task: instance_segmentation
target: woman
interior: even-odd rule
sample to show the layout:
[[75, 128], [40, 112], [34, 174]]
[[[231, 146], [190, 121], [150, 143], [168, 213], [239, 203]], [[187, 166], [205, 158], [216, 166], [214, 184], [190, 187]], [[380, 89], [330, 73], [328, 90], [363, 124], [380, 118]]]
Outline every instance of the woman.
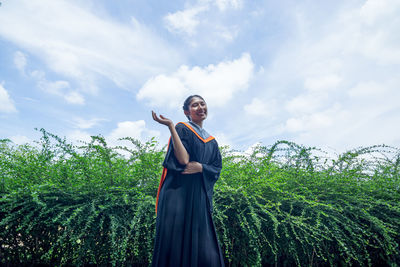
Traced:
[[163, 164], [164, 168], [157, 195], [156, 210], [157, 214], [156, 225], [156, 234], [152, 266], [205, 266], [209, 267], [224, 266], [222, 254], [218, 242], [214, 225], [211, 214], [212, 210], [212, 203], [213, 187], [219, 176], [222, 166], [221, 157], [216, 140], [205, 131], [202, 127], [207, 115], [207, 104], [200, 95], [191, 95], [185, 101], [183, 107], [184, 113], [190, 120], [186, 123], [178, 123], [175, 127], [171, 120], [161, 115], [159, 117], [152, 111], [153, 120], [169, 127], [171, 135], [166, 156]]

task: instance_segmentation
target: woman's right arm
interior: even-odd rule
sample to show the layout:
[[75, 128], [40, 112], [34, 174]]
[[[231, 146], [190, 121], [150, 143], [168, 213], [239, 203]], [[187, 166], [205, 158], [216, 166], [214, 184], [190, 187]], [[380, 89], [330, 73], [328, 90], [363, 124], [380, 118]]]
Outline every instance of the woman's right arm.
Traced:
[[169, 129], [171, 133], [171, 136], [174, 148], [174, 154], [180, 164], [185, 165], [187, 165], [189, 161], [189, 155], [184, 146], [176, 130], [173, 121], [161, 115], [158, 117], [155, 112], [152, 111], [152, 116], [154, 120], [161, 124], [166, 125]]
[[171, 133], [172, 140], [174, 148], [174, 154], [180, 164], [185, 165], [187, 165], [189, 161], [189, 155], [186, 150], [172, 122], [168, 127]]

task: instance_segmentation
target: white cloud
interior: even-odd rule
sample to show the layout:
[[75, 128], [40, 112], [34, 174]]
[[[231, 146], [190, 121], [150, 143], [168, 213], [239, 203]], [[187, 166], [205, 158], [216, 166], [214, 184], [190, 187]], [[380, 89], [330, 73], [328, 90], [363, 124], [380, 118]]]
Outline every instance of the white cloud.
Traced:
[[[199, 46], [199, 43], [205, 43], [209, 46], [220, 46], [221, 42], [229, 43], [233, 41], [238, 34], [238, 27], [233, 25], [224, 23], [221, 14], [219, 13], [214, 14], [216, 9], [221, 12], [225, 12], [230, 9], [236, 10], [241, 9], [243, 4], [241, 0], [219, 0], [215, 1], [207, 0], [201, 0], [191, 6], [189, 6], [182, 10], [167, 14], [164, 18], [164, 22], [165, 26], [170, 32], [180, 34], [186, 37], [191, 37], [185, 40], [187, 40], [191, 46]], [[198, 32], [201, 39], [193, 39]], [[203, 34], [207, 34], [207, 38], [204, 38]]]
[[169, 77], [165, 75], [159, 75], [147, 81], [139, 91], [136, 97], [140, 100], [148, 100], [150, 106], [156, 106], [160, 107], [164, 106], [175, 107], [182, 101], [179, 100], [188, 94], [188, 89], [176, 74]]
[[341, 77], [336, 74], [327, 74], [327, 75], [316, 77], [307, 77], [305, 80], [305, 88], [310, 90], [311, 91], [317, 91], [331, 89], [337, 87], [340, 83], [342, 79]]
[[[343, 99], [341, 104], [337, 103], [332, 106], [322, 106], [312, 112], [296, 114], [286, 120], [285, 127], [285, 131], [295, 134], [296, 141], [310, 145], [326, 146], [327, 145], [340, 149], [348, 149], [356, 147], [383, 143], [396, 146], [400, 145], [400, 139], [397, 133], [400, 131], [400, 117], [399, 106], [400, 92], [398, 91], [399, 79], [397, 77], [383, 81], [378, 80], [366, 82], [362, 81], [349, 89], [342, 88], [345, 92]], [[372, 77], [367, 77], [371, 80]]]
[[64, 96], [65, 100], [69, 103], [73, 104], [84, 105], [85, 103], [84, 97], [78, 92], [76, 91], [69, 91], [71, 92], [67, 92]]
[[219, 37], [220, 38], [215, 38], [216, 41], [216, 45], [218, 45], [219, 41], [219, 39], [221, 39], [227, 42], [232, 42], [238, 36], [239, 32], [238, 27], [229, 27], [220, 25], [216, 25], [215, 28], [215, 35]]
[[138, 121], [129, 121], [119, 122], [116, 129], [113, 130], [108, 137], [112, 140], [115, 141], [119, 138], [127, 137], [131, 137], [136, 139], [140, 139], [143, 131], [145, 130], [145, 122], [144, 120], [140, 120]]
[[217, 134], [213, 134], [213, 135], [218, 143], [219, 146], [227, 146], [231, 147], [233, 146], [233, 142], [232, 141], [229, 137], [229, 136], [224, 133], [220, 132], [215, 133]]
[[229, 9], [232, 9], [237, 10], [242, 8], [243, 6], [243, 1], [241, 0], [198, 0], [197, 3], [199, 5], [204, 5], [213, 6], [217, 7], [219, 11], [223, 12]]
[[118, 144], [121, 145], [121, 141], [118, 141], [119, 138], [130, 137], [143, 141], [147, 141], [148, 138], [160, 136], [160, 132], [152, 130], [146, 129], [146, 125], [144, 120], [139, 120], [137, 121], [129, 121], [119, 122], [114, 130], [112, 130], [110, 134], [106, 137], [110, 142], [111, 144], [116, 145]]
[[[329, 104], [329, 99], [335, 89], [337, 89], [341, 82], [342, 78], [336, 74], [331, 73], [327, 73], [327, 74], [308, 76], [305, 75], [304, 80], [304, 91], [300, 94], [287, 101], [286, 100], [285, 108], [289, 113], [298, 115], [307, 114], [318, 111]], [[291, 119], [290, 122], [293, 123], [298, 120]]]
[[238, 9], [242, 8], [243, 3], [242, 2], [241, 0], [216, 0], [215, 3], [218, 8], [222, 11], [223, 11], [229, 8]]
[[369, 0], [359, 9], [354, 10], [345, 16], [342, 20], [343, 25], [351, 25], [342, 33], [343, 41], [348, 43], [349, 48], [353, 48], [355, 53], [361, 52], [364, 57], [375, 60], [380, 64], [386, 65], [395, 64], [400, 64], [400, 40], [397, 33], [400, 26], [400, 20], [397, 18], [400, 11], [400, 2], [396, 0]]
[[31, 139], [25, 136], [21, 135], [14, 135], [16, 136], [11, 136], [9, 139], [14, 143], [18, 145], [26, 144], [27, 143], [31, 143], [32, 141]]
[[387, 16], [391, 16], [396, 15], [396, 11], [400, 8], [400, 2], [397, 0], [369, 0], [361, 7], [360, 12], [361, 17], [365, 19], [365, 22], [371, 25], [377, 22], [376, 21], [376, 20], [381, 19]]
[[151, 106], [176, 108], [188, 94], [200, 94], [206, 99], [207, 103], [213, 106], [223, 106], [232, 98], [235, 93], [246, 90], [253, 75], [254, 69], [254, 65], [249, 54], [245, 53], [239, 58], [235, 60], [222, 62], [216, 65], [211, 64], [203, 68], [196, 66], [190, 69], [188, 66], [182, 66], [174, 73], [170, 75], [159, 75], [147, 81], [137, 94], [137, 99], [142, 100], [147, 100]]
[[400, 144], [400, 139], [396, 133], [400, 130], [400, 117], [399, 106], [400, 93], [397, 88], [400, 83], [399, 79], [393, 79], [383, 82], [360, 82], [348, 90], [341, 104], [337, 103], [331, 106], [321, 106], [308, 113], [303, 112], [298, 114], [293, 113], [293, 116], [286, 120], [284, 130], [295, 134], [296, 141], [310, 145], [326, 146], [327, 145], [335, 147], [339, 149], [349, 149], [354, 147], [385, 143], [396, 146]]
[[[291, 31], [296, 34], [288, 37], [286, 44], [282, 44], [274, 59], [264, 63], [265, 69], [264, 82], [259, 85], [260, 88], [271, 88], [263, 95], [259, 94], [258, 99], [266, 99], [267, 95], [277, 99], [277, 113], [282, 126], [272, 125], [261, 126], [266, 133], [275, 127], [282, 129], [277, 136], [285, 136], [297, 142], [313, 146], [330, 146], [339, 149], [347, 149], [365, 145], [384, 143], [396, 146], [400, 146], [400, 138], [394, 134], [400, 132], [400, 96], [398, 75], [400, 62], [400, 39], [397, 33], [400, 26], [400, 21], [397, 15], [400, 11], [400, 2], [396, 0], [368, 0], [356, 6], [337, 7], [339, 12], [321, 20], [321, 16], [312, 15], [307, 5], [301, 5], [294, 11], [293, 17], [298, 20], [294, 25], [300, 27]], [[250, 121], [248, 128], [252, 129], [253, 125]]]
[[102, 121], [105, 121], [105, 119], [99, 118], [95, 118], [89, 119], [87, 120], [79, 117], [75, 117], [70, 123], [75, 127], [81, 129], [88, 129], [92, 128], [97, 125]]
[[17, 110], [12, 99], [10, 97], [8, 91], [4, 88], [3, 84], [0, 83], [0, 112], [8, 113], [12, 113], [17, 112]]
[[48, 93], [58, 95], [62, 95], [64, 90], [70, 88], [70, 86], [69, 82], [60, 80], [61, 81], [56, 81], [52, 82], [45, 80], [45, 78], [44, 78], [40, 80], [39, 79], [38, 86], [39, 88]]
[[275, 99], [269, 100], [262, 100], [258, 98], [253, 98], [251, 102], [251, 103], [248, 104], [244, 106], [244, 109], [247, 114], [255, 116], [262, 116], [267, 117], [272, 116], [275, 112], [277, 107], [277, 103]]
[[[98, 89], [100, 79], [107, 78], [119, 86], [127, 89], [143, 81], [144, 77], [162, 72], [171, 67], [176, 67], [176, 61], [181, 61], [178, 53], [144, 25], [132, 18], [131, 24], [123, 24], [112, 20], [107, 16], [96, 16], [93, 11], [78, 2], [45, 0], [37, 1], [23, 0], [19, 1], [10, 1], [2, 7], [2, 14], [0, 18], [0, 35], [2, 39], [10, 41], [46, 63], [51, 70], [74, 80], [78, 85], [80, 91], [95, 93]], [[73, 102], [79, 102], [76, 97], [73, 97]]]
[[335, 106], [334, 108], [320, 112], [316, 112], [311, 114], [304, 115], [300, 117], [296, 116], [296, 117], [289, 118], [286, 122], [286, 130], [290, 132], [294, 132], [309, 131], [317, 129], [325, 129], [333, 125], [333, 121], [336, 116], [340, 111], [340, 106]]
[[76, 90], [72, 90], [69, 82], [64, 80], [54, 81], [48, 81], [45, 76], [44, 72], [38, 70], [31, 72], [30, 76], [36, 79], [37, 85], [40, 89], [47, 93], [59, 96], [63, 98], [70, 104], [85, 105], [85, 101], [84, 97]]
[[297, 115], [305, 113], [311, 113], [323, 107], [325, 107], [325, 104], [321, 96], [318, 96], [311, 94], [306, 93], [295, 97], [288, 101], [285, 105], [286, 110], [290, 112], [292, 114], [297, 114]]
[[20, 51], [16, 51], [14, 54], [14, 64], [17, 69], [22, 73], [24, 74], [25, 73], [25, 69], [27, 62], [27, 60], [25, 54]]
[[[137, 121], [127, 121], [119, 122], [116, 128], [111, 131], [105, 138], [107, 142], [108, 146], [113, 146], [111, 147], [119, 146], [126, 147], [130, 149], [136, 149], [136, 146], [129, 141], [123, 140], [118, 140], [119, 138], [130, 137], [138, 140], [142, 142], [145, 142], [149, 140], [153, 137], [160, 138], [160, 132], [148, 129], [144, 120], [139, 120]], [[119, 150], [119, 153], [129, 158], [130, 154], [123, 150]]]
[[189, 8], [182, 11], [178, 11], [174, 13], [170, 13], [165, 16], [164, 19], [167, 29], [171, 32], [184, 33], [190, 36], [194, 34], [196, 30], [196, 27], [200, 24], [199, 19], [195, 17], [200, 13], [208, 9], [208, 6], [197, 6], [195, 7]]
[[91, 135], [88, 133], [84, 131], [78, 130], [74, 130], [70, 132], [69, 132], [66, 137], [67, 140], [72, 142], [75, 143], [79, 142], [80, 141], [87, 142], [87, 143], [91, 141]]
[[[141, 120], [137, 121], [125, 121], [117, 123], [117, 127], [112, 130], [106, 135], [104, 137], [108, 147], [114, 147], [119, 146], [126, 147], [130, 149], [134, 149], [137, 147], [130, 142], [123, 140], [118, 140], [119, 138], [130, 137], [139, 140], [140, 142], [144, 142], [148, 141], [152, 137], [160, 138], [160, 132], [148, 129], [146, 126], [145, 121]], [[80, 140], [81, 141], [88, 143], [92, 140], [91, 136], [94, 135], [79, 129], [69, 132], [66, 137], [68, 141], [70, 141], [74, 144], [79, 144]], [[87, 129], [95, 125], [99, 119], [95, 119], [86, 121], [77, 117], [75, 120], [80, 125], [82, 129]], [[129, 158], [130, 154], [123, 150], [118, 149], [118, 153]]]
[[[343, 107], [316, 113], [303, 118], [295, 118], [299, 120], [297, 125], [293, 125], [287, 124], [287, 130], [297, 131], [296, 141], [302, 143], [309, 145], [326, 146], [328, 145], [341, 150], [344, 149], [346, 150], [360, 146], [365, 146], [377, 144], [384, 144], [398, 146], [400, 139], [397, 133], [400, 131], [400, 113], [390, 108], [384, 109], [381, 107], [374, 108], [370, 106], [360, 107], [358, 102], [356, 109]], [[292, 129], [288, 128], [292, 125]]]
[[369, 97], [378, 97], [385, 93], [387, 90], [386, 86], [373, 81], [371, 82], [361, 82], [359, 83], [348, 91], [348, 95], [351, 97], [357, 98], [358, 97], [362, 98]]

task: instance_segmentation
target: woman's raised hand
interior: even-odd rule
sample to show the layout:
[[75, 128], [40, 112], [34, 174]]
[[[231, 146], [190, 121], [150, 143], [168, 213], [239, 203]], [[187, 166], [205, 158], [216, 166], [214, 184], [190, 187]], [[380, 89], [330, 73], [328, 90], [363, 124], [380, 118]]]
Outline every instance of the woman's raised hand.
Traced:
[[154, 120], [161, 124], [168, 126], [168, 127], [173, 126], [173, 124], [172, 120], [171, 120], [167, 118], [162, 115], [161, 115], [158, 117], [156, 113], [153, 110], [152, 112], [152, 116]]
[[154, 120], [161, 124], [168, 126], [169, 130], [171, 133], [172, 142], [174, 147], [174, 154], [180, 164], [185, 165], [189, 162], [189, 155], [186, 150], [174, 126], [173, 121], [161, 115], [158, 117], [154, 111], [152, 111], [152, 116]]

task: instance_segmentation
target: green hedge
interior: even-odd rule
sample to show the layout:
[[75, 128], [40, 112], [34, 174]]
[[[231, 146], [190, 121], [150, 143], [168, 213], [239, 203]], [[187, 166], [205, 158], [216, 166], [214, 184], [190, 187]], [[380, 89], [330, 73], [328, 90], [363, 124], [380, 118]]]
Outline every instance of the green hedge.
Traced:
[[[331, 159], [324, 152], [314, 148], [308, 148], [286, 141], [280, 141], [269, 147], [256, 147], [251, 155], [245, 155], [223, 148], [223, 170], [215, 188], [214, 201], [214, 220], [227, 266], [400, 266], [400, 168], [400, 154], [398, 149], [385, 146], [375, 146], [353, 150]], [[34, 144], [15, 146], [8, 140], [0, 140], [0, 264], [14, 266], [44, 264], [51, 266], [81, 266], [88, 265], [111, 266], [148, 266], [151, 261], [155, 228], [155, 197], [159, 181], [164, 153], [153, 138], [145, 143], [129, 138], [122, 138], [120, 147], [109, 147], [102, 136], [93, 136], [91, 142], [73, 146], [66, 141], [41, 129], [43, 137]], [[124, 143], [129, 143], [132, 148], [124, 147]]]

